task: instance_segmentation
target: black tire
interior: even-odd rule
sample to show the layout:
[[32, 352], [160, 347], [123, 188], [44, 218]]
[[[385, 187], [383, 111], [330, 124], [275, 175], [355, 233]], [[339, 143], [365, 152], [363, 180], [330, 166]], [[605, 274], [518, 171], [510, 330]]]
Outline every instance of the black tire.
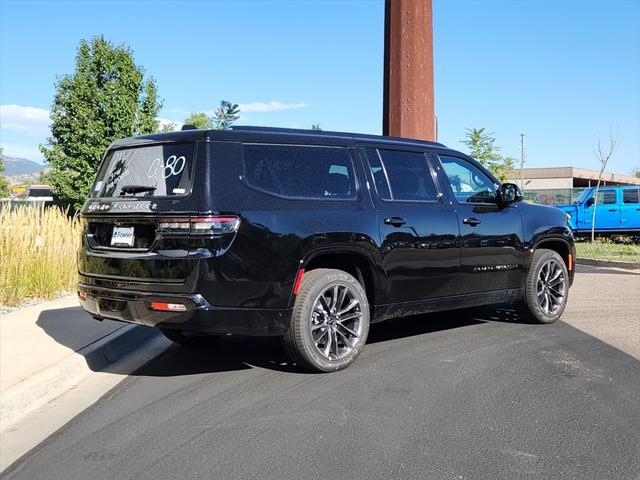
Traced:
[[174, 329], [160, 328], [161, 332], [170, 340], [175, 343], [185, 346], [208, 346], [213, 344], [219, 339], [219, 335], [205, 334], [197, 333]]
[[[353, 276], [341, 270], [329, 269], [316, 269], [305, 273], [295, 301], [288, 332], [283, 336], [283, 346], [287, 356], [301, 368], [321, 372], [331, 372], [347, 368], [360, 354], [367, 340], [370, 319], [369, 306], [364, 288]], [[333, 309], [326, 303], [331, 302], [336, 298]], [[348, 306], [353, 304], [352, 309], [347, 310]], [[357, 301], [357, 305], [352, 302]]]
[[[533, 323], [549, 324], [554, 322], [560, 318], [565, 309], [569, 291], [569, 279], [566, 264], [558, 253], [552, 250], [544, 249], [534, 251], [531, 265], [525, 283], [523, 299], [516, 304], [516, 309], [523, 320]], [[547, 286], [545, 291], [546, 283], [543, 277], [547, 271], [552, 268], [561, 275], [562, 282], [551, 287]], [[562, 289], [555, 290], [560, 284]], [[545, 310], [545, 296], [547, 305]], [[542, 271], [546, 266], [547, 270]]]

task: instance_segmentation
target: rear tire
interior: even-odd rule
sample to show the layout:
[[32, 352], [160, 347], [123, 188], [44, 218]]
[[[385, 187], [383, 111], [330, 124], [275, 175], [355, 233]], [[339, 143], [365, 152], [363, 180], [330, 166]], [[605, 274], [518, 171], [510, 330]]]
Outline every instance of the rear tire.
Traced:
[[569, 280], [568, 271], [565, 263], [558, 253], [552, 250], [544, 249], [534, 251], [531, 265], [526, 279], [524, 295], [522, 301], [516, 304], [516, 309], [523, 320], [533, 323], [549, 324], [554, 322], [560, 318], [566, 306], [569, 288]]
[[329, 269], [317, 269], [305, 273], [295, 301], [288, 332], [283, 336], [283, 347], [289, 358], [302, 368], [320, 372], [331, 372], [346, 368], [359, 356], [366, 342], [369, 330], [369, 306], [364, 288], [353, 276], [341, 270]]
[[175, 343], [185, 346], [208, 346], [213, 344], [219, 339], [219, 335], [201, 334], [187, 331], [172, 329], [160, 328], [161, 332], [170, 340]]

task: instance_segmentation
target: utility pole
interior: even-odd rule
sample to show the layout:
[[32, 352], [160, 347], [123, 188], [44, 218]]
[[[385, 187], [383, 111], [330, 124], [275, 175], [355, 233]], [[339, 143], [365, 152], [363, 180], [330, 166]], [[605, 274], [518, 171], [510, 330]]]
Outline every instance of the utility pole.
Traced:
[[424, 140], [436, 140], [436, 123], [434, 105], [432, 0], [385, 0], [384, 96], [383, 107], [383, 135], [398, 136]]
[[525, 153], [525, 149], [524, 140], [525, 134], [521, 132], [520, 137], [521, 135], [520, 146], [521, 152], [520, 169], [521, 185], [521, 190], [524, 190], [524, 175]]

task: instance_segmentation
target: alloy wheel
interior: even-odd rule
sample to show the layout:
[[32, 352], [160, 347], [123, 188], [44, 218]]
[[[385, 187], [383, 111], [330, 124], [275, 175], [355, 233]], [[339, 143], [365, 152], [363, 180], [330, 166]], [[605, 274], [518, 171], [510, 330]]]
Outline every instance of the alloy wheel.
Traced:
[[566, 280], [564, 270], [560, 264], [555, 259], [550, 259], [540, 268], [536, 285], [536, 289], [538, 305], [545, 315], [555, 315], [564, 304], [566, 296]]
[[349, 285], [340, 283], [329, 286], [317, 297], [312, 310], [310, 334], [312, 343], [319, 354], [324, 358], [331, 361], [339, 360], [351, 353], [361, 339], [363, 330], [362, 307], [355, 292]]

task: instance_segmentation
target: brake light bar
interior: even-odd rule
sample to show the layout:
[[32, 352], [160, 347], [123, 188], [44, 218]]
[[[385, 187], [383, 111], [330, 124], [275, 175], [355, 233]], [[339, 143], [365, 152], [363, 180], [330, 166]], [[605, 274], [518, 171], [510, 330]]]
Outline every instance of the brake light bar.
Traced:
[[178, 233], [189, 233], [197, 235], [214, 235], [230, 233], [235, 233], [238, 229], [241, 220], [235, 216], [202, 216], [200, 217], [190, 217], [168, 218], [162, 219], [159, 224], [159, 229], [166, 231]]

